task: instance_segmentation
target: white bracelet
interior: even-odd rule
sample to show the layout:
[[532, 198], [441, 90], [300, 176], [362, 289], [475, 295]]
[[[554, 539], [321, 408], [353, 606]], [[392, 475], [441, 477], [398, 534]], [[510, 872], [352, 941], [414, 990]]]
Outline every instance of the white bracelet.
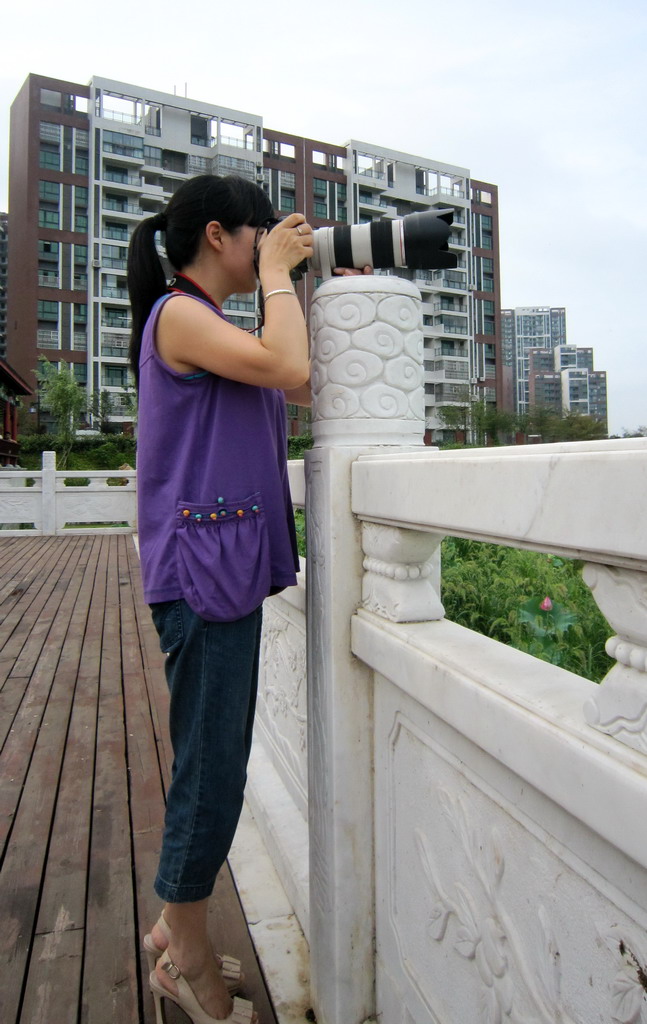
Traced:
[[264, 300], [266, 301], [272, 296], [278, 294], [288, 294], [296, 296], [295, 290], [283, 288], [285, 289], [276, 289], [264, 295]]

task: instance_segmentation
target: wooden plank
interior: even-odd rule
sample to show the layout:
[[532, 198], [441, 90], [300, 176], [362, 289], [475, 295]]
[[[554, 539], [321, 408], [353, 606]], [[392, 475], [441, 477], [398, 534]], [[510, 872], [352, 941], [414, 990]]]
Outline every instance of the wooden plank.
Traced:
[[11, 1021], [16, 1018], [21, 987], [12, 984], [15, 978], [24, 976], [30, 951], [41, 884], [57, 792], [74, 689], [73, 680], [64, 671], [54, 678], [33, 752], [2, 868], [0, 901], [4, 909], [5, 927], [0, 934], [0, 990], [8, 1003], [3, 1020]]
[[[47, 851], [50, 827], [57, 796], [57, 787], [74, 693], [76, 666], [69, 660], [67, 670], [60, 669], [58, 657], [68, 638], [70, 621], [69, 596], [64, 594], [60, 613], [51, 632], [52, 642], [44, 652], [34, 674], [29, 700], [46, 701], [38, 734], [33, 745], [23, 729], [15, 728], [16, 742], [22, 740], [27, 752], [33, 751], [0, 877], [1, 901], [12, 927], [0, 942], [0, 990], [9, 1004], [20, 995], [20, 986], [10, 986], [11, 979], [23, 974], [29, 957], [34, 921]], [[78, 592], [82, 569], [70, 579], [70, 596]], [[2, 1020], [12, 1020], [17, 1007], [6, 1004]]]
[[[140, 938], [148, 931], [159, 914], [160, 903], [151, 886], [156, 873], [162, 836], [165, 804], [164, 791], [156, 738], [146, 682], [145, 669], [135, 609], [135, 597], [128, 548], [133, 546], [129, 539], [120, 552], [119, 575], [121, 606], [121, 639], [131, 811], [131, 824], [136, 883], [136, 919], [139, 923]], [[151, 998], [147, 997], [149, 967], [140, 941], [139, 963], [143, 1019], [147, 1024], [154, 1022], [154, 1006]]]
[[[11, 671], [16, 675], [26, 675], [30, 673], [38, 657], [51, 622], [50, 616], [65, 585], [65, 577], [61, 580], [70, 559], [79, 546], [77, 541], [65, 538], [62, 543], [49, 545], [48, 559], [30, 579], [25, 581], [25, 588], [16, 599], [1, 624], [3, 642], [0, 651], [0, 685], [1, 687]], [[47, 606], [53, 594], [54, 598], [48, 613]]]
[[173, 756], [168, 729], [169, 695], [164, 672], [165, 657], [160, 648], [159, 639], [151, 618], [150, 608], [144, 600], [139, 560], [134, 544], [129, 544], [128, 549], [128, 558], [131, 578], [133, 582], [133, 597], [140, 645], [144, 667], [148, 695], [155, 732], [165, 792], [170, 781]]
[[61, 930], [57, 933], [36, 937], [32, 953], [32, 963], [38, 964], [38, 969], [30, 972], [23, 1003], [18, 1020], [19, 1024], [78, 1024], [78, 1001], [73, 995], [78, 989], [78, 979], [81, 969], [83, 950], [83, 930]]
[[82, 986], [82, 1018], [85, 1024], [110, 1024], [137, 1019], [139, 1001], [129, 809], [120, 648], [118, 641], [119, 617], [118, 550], [127, 538], [114, 535], [101, 540], [108, 548], [104, 626], [100, 650], [99, 703], [86, 922], [86, 939]]
[[[2, 721], [3, 733], [10, 727], [0, 754], [0, 774], [4, 781], [0, 794], [0, 854], [9, 834], [22, 793], [23, 784], [29, 768], [33, 750], [39, 735], [55, 677], [58, 672], [59, 686], [64, 685], [62, 676], [66, 669], [61, 666], [61, 652], [65, 645], [71, 614], [81, 581], [82, 570], [77, 567], [78, 559], [71, 557], [63, 568], [67, 588], [65, 593], [51, 594], [44, 611], [44, 617], [51, 621], [48, 631], [50, 641], [45, 648], [43, 638], [38, 639], [41, 653], [30, 677], [25, 681], [24, 669], [9, 677], [9, 692], [4, 702]], [[73, 667], [67, 685], [73, 689], [77, 670]], [[20, 697], [20, 704], [12, 719], [9, 713]]]
[[85, 921], [85, 896], [90, 827], [97, 709], [97, 683], [83, 674], [83, 641], [90, 616], [98, 613], [96, 601], [91, 604], [99, 567], [100, 544], [99, 540], [88, 543], [89, 556], [75, 605], [65, 646], [69, 672], [74, 666], [75, 690], [65, 747], [57, 800], [40, 903], [36, 933], [41, 936], [58, 934], [61, 930], [83, 929]]

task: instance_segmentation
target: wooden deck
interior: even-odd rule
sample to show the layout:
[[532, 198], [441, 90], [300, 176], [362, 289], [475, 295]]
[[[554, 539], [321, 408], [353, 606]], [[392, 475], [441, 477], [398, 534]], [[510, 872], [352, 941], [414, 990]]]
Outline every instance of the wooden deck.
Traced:
[[[138, 559], [131, 536], [92, 536], [0, 538], [0, 1024], [151, 1024], [155, 1020], [140, 939], [159, 913], [159, 902], [152, 891], [164, 811], [164, 797], [172, 757], [166, 729], [167, 697], [158, 642], [141, 590]], [[226, 936], [226, 951], [242, 958], [247, 979], [244, 995], [253, 1000], [262, 1024], [277, 1024], [228, 869], [219, 878], [210, 922], [214, 936]], [[187, 1022], [185, 1015], [167, 1002], [167, 1021]]]

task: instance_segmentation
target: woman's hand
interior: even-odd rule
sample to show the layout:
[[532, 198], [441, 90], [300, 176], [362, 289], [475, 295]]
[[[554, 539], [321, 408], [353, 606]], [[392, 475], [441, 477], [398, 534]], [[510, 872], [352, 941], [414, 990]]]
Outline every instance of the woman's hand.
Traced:
[[313, 257], [313, 244], [312, 229], [302, 214], [294, 213], [282, 220], [268, 233], [259, 240], [259, 270], [262, 278], [264, 272], [279, 269], [290, 271], [304, 260]]
[[362, 270], [349, 268], [336, 268], [332, 271], [335, 275], [344, 276], [348, 276], [369, 275], [373, 273], [373, 268], [369, 266], [365, 266]]

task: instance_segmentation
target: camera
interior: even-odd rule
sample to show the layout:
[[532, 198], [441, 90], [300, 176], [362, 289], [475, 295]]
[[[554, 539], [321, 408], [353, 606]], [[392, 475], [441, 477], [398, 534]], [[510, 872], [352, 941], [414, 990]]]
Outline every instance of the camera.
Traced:
[[411, 269], [435, 269], [456, 268], [458, 259], [457, 255], [449, 251], [447, 242], [453, 220], [453, 208], [441, 208], [407, 215], [402, 218], [376, 220], [369, 224], [358, 224], [316, 228], [313, 233], [314, 257], [300, 264], [291, 274], [297, 281], [308, 268], [324, 278], [330, 277], [334, 268], [363, 269], [366, 265], [376, 269], [406, 268]]

